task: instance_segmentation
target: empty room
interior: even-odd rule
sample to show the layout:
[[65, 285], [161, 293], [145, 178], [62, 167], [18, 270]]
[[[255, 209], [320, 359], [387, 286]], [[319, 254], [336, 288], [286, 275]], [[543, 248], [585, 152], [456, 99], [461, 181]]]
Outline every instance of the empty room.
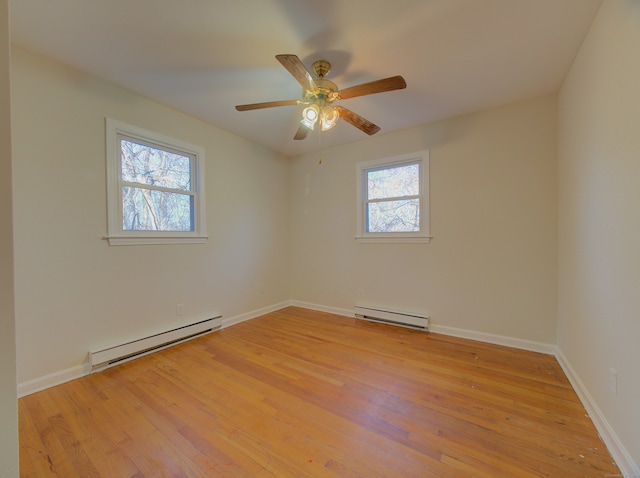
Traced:
[[640, 2], [636, 0], [326, 0], [168, 1], [0, 0], [0, 263], [0, 478], [33, 477], [496, 477], [640, 477], [640, 149]]

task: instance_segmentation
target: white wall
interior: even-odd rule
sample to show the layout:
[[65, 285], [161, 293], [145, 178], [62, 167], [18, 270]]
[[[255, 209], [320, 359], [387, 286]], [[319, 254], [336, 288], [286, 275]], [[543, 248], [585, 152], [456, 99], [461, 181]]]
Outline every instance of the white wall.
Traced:
[[16, 392], [16, 368], [15, 345], [13, 251], [12, 190], [10, 84], [10, 42], [7, 0], [0, 0], [0, 305], [0, 474], [1, 478], [13, 478], [18, 476], [18, 424]]
[[[364, 141], [322, 151], [323, 164], [317, 164], [318, 153], [297, 157], [292, 166], [292, 297], [298, 301], [350, 310], [356, 302], [430, 314], [433, 324], [551, 344], [556, 340], [556, 236], [556, 98], [550, 96], [397, 132], [375, 136]], [[363, 244], [355, 242], [356, 162], [430, 149], [431, 231], [433, 238], [430, 244]], [[365, 297], [358, 298], [359, 288]]]
[[[640, 2], [633, 0], [605, 0], [562, 88], [559, 98], [559, 300], [558, 308], [559, 347], [636, 463], [640, 463], [640, 127]], [[609, 390], [609, 375], [611, 367], [618, 372], [617, 396]]]
[[[229, 318], [289, 300], [289, 160], [254, 144], [103, 81], [22, 50], [14, 48], [12, 62], [12, 94], [13, 108], [16, 305], [18, 384], [83, 365], [90, 350], [116, 344], [219, 313]], [[106, 232], [105, 151], [105, 116], [204, 147], [206, 152], [206, 175], [207, 223], [210, 239], [206, 245], [110, 246], [102, 239]], [[176, 317], [176, 304], [184, 304], [184, 317]]]

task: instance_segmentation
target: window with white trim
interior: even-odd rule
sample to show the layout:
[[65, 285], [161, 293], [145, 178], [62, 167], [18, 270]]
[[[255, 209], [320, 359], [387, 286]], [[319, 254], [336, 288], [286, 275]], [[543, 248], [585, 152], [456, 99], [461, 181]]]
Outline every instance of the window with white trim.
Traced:
[[203, 186], [204, 164], [204, 148], [193, 145], [108, 118], [106, 122], [106, 135], [108, 239], [110, 245], [194, 243], [206, 242], [205, 217], [205, 206]]
[[361, 242], [430, 242], [429, 231], [429, 152], [426, 150], [414, 153], [371, 161], [357, 163], [358, 194], [356, 239]]

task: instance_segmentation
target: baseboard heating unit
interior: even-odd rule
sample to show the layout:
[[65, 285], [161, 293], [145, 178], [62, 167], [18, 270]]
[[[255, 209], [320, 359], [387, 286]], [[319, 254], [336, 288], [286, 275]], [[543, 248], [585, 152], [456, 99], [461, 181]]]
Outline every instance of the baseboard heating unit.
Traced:
[[221, 325], [221, 316], [204, 320], [143, 338], [111, 347], [89, 353], [91, 369], [94, 371], [143, 355], [147, 354], [196, 337], [220, 329]]
[[357, 305], [354, 307], [355, 311], [355, 317], [360, 319], [394, 325], [402, 326], [419, 330], [428, 331], [429, 327], [429, 317], [420, 315], [402, 312], [398, 312]]

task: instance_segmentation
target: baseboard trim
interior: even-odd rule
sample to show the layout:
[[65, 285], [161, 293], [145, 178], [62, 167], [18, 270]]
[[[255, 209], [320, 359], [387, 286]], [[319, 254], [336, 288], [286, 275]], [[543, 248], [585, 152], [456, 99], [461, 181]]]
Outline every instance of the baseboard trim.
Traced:
[[430, 324], [430, 331], [434, 333], [483, 342], [498, 345], [551, 355], [556, 355], [558, 349], [556, 345], [540, 342], [481, 332], [434, 324]]
[[290, 304], [292, 306], [304, 308], [317, 311], [324, 312], [347, 317], [353, 318], [355, 317], [353, 309], [346, 309], [328, 306], [321, 305], [302, 301], [292, 300]]
[[640, 467], [634, 461], [618, 437], [586, 387], [581, 380], [562, 351], [558, 350], [556, 357], [560, 365], [593, 422], [612, 457], [620, 469], [624, 477], [640, 477]]
[[90, 364], [87, 363], [75, 366], [24, 382], [18, 384], [17, 389], [17, 396], [20, 398], [61, 384], [84, 376], [90, 374], [91, 370]]
[[279, 303], [268, 306], [258, 309], [242, 314], [238, 315], [225, 319], [223, 317], [221, 328], [223, 329], [240, 323], [249, 320], [253, 319], [258, 317], [281, 309], [292, 305], [292, 301], [284, 301]]

